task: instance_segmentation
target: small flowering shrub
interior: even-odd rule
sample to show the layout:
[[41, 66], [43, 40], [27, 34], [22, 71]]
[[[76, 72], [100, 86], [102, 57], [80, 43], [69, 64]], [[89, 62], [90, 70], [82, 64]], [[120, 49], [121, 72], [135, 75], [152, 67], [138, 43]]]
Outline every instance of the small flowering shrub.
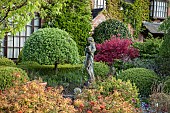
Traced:
[[56, 88], [49, 87], [45, 89], [43, 85], [42, 87], [41, 82], [33, 80], [35, 81], [31, 81], [23, 85], [16, 86], [6, 90], [0, 93], [0, 112], [3, 113], [75, 113], [76, 111], [73, 105], [71, 105], [71, 100], [67, 98], [63, 98], [61, 94], [62, 90], [63, 90], [62, 87]]
[[29, 77], [28, 79], [27, 73], [23, 70], [19, 68], [13, 67], [0, 67], [0, 90], [4, 90], [4, 89], [8, 88], [17, 84], [20, 84], [25, 82], [28, 81]]
[[0, 66], [16, 66], [16, 65], [13, 61], [9, 59], [4, 57], [0, 57]]
[[[131, 89], [127, 89], [128, 92], [125, 93], [125, 90], [123, 93], [123, 89], [120, 88], [117, 83], [117, 87], [116, 85], [113, 85], [114, 88], [109, 92], [108, 91], [108, 95], [106, 95], [103, 93], [105, 88], [107, 87], [103, 86], [100, 86], [96, 89], [83, 89], [85, 90], [81, 93], [83, 94], [78, 95], [75, 101], [74, 102], [74, 106], [77, 108], [78, 112], [79, 113], [128, 113], [126, 112], [133, 113], [139, 113], [140, 111], [140, 109], [135, 105], [139, 104], [139, 100], [137, 98], [135, 94], [137, 94], [137, 90], [130, 99], [128, 96], [126, 99], [125, 95], [131, 95], [132, 92], [131, 91], [130, 93]], [[125, 84], [122, 82], [117, 82], [116, 79], [112, 78], [113, 82], [115, 79], [115, 82]], [[136, 90], [132, 88], [133, 87], [130, 87], [134, 90]], [[109, 88], [111, 89], [110, 86]]]

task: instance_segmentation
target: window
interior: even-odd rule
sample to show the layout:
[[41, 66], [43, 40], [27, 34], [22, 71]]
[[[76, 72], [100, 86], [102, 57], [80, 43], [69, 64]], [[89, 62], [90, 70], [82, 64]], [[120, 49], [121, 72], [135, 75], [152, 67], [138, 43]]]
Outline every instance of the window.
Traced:
[[133, 0], [125, 0], [125, 2], [133, 3], [135, 1]]
[[151, 1], [150, 12], [150, 16], [154, 18], [163, 19], [167, 18], [167, 7], [168, 9], [166, 0], [153, 0]]
[[106, 0], [94, 0], [94, 9], [96, 9], [105, 8], [106, 6]]
[[25, 26], [25, 30], [24, 28], [21, 32], [19, 32], [14, 35], [13, 35], [10, 33], [7, 34], [1, 44], [1, 55], [11, 59], [15, 59], [19, 57], [18, 56], [23, 47], [26, 40], [32, 33], [40, 28], [41, 24], [40, 17], [39, 19], [38, 15], [36, 15], [35, 19], [34, 19]]

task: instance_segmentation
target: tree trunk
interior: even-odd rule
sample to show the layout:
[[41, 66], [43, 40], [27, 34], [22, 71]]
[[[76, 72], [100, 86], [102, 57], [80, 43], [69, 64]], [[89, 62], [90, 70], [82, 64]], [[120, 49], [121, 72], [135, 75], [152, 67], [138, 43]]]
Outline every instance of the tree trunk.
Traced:
[[55, 74], [59, 73], [58, 72], [58, 62], [55, 62], [55, 66], [54, 71], [55, 69]]

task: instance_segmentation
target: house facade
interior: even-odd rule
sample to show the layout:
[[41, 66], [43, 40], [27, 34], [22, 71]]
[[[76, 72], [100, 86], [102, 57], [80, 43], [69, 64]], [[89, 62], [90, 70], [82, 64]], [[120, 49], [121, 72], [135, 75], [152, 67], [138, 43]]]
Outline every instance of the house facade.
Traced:
[[6, 34], [6, 35], [2, 41], [1, 39], [1, 44], [0, 48], [1, 46], [0, 55], [1, 55], [5, 57], [9, 58], [13, 60], [17, 59], [19, 54], [23, 47], [26, 40], [30, 35], [41, 27], [41, 19], [40, 19], [38, 14], [36, 14], [34, 19], [26, 25], [24, 29], [20, 32], [19, 32], [14, 35], [13, 35], [10, 33]]
[[[163, 36], [163, 32], [158, 31], [158, 28], [164, 19], [165, 20], [169, 15], [170, 17], [170, 7], [168, 7], [168, 0], [150, 0], [150, 9], [149, 7], [150, 13], [150, 20], [151, 18], [152, 22], [145, 22], [144, 20], [143, 24], [143, 28], [144, 26], [146, 30], [145, 30], [141, 33], [139, 35], [139, 40], [143, 40], [148, 34], [149, 33], [150, 33], [155, 37], [159, 36]], [[101, 13], [99, 12], [106, 8], [106, 2], [103, 2], [107, 0], [92, 0], [92, 4], [94, 9], [92, 9], [93, 19], [92, 21], [93, 29], [96, 27], [102, 22], [106, 20], [106, 17]], [[129, 31], [130, 29], [130, 31], [132, 35], [134, 31], [133, 29], [129, 24], [128, 26]], [[124, 1], [134, 4], [132, 3], [136, 0], [126, 0]], [[120, 8], [120, 10], [124, 10], [122, 9]]]
[[[35, 18], [24, 27], [26, 28], [22, 30], [24, 31], [19, 32], [15, 35], [8, 33], [3, 40], [0, 40], [2, 43], [1, 42], [0, 55], [1, 55], [14, 60], [17, 59], [19, 54], [22, 49], [27, 38], [34, 32], [38, 29], [41, 28], [42, 20], [40, 19], [38, 13]], [[143, 22], [143, 26], [146, 27], [146, 31], [145, 31], [139, 35], [139, 39], [141, 39], [141, 41], [146, 34], [145, 33], [149, 32], [157, 36], [157, 35], [161, 35], [164, 33], [158, 31], [158, 28], [162, 21], [166, 19], [169, 15], [170, 17], [170, 9], [168, 6], [168, 1], [166, 0], [150, 0], [150, 18], [151, 18], [153, 22]], [[92, 16], [93, 14], [92, 27], [94, 29], [96, 27], [102, 22], [106, 20], [106, 18], [102, 13], [98, 13], [101, 11], [106, 8], [106, 0], [91, 0], [92, 6]], [[133, 28], [130, 26], [128, 26], [128, 27], [132, 34], [133, 34]], [[136, 0], [126, 0], [126, 2], [132, 3]]]

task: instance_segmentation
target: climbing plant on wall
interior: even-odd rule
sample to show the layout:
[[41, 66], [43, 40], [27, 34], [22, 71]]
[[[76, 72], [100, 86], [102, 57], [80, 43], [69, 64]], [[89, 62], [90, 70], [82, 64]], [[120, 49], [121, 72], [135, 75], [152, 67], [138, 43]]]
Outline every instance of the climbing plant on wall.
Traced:
[[[109, 15], [110, 18], [114, 18], [120, 20], [124, 21], [123, 22], [127, 24], [131, 24], [132, 26], [135, 30], [134, 37], [137, 37], [138, 35], [141, 30], [142, 25], [142, 21], [150, 19], [149, 18], [149, 7], [150, 3], [149, 0], [136, 0], [132, 3], [125, 2], [125, 0], [107, 0], [107, 4], [106, 6], [107, 8], [105, 12], [106, 15]], [[120, 10], [122, 6], [123, 10]]]
[[116, 19], [120, 21], [122, 21], [123, 15], [122, 11], [120, 9], [120, 0], [107, 0], [106, 3], [106, 10], [104, 10], [104, 13], [107, 18], [112, 18]]

